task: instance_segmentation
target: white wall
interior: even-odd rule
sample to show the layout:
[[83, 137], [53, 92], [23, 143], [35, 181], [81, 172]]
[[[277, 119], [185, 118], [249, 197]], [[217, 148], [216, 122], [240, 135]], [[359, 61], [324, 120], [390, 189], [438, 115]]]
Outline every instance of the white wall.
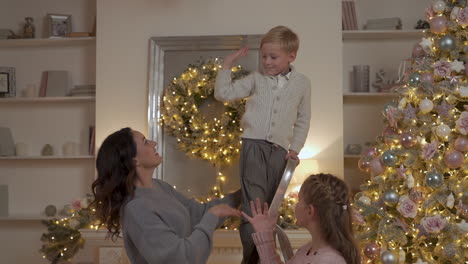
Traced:
[[97, 2], [98, 17], [97, 66], [97, 140], [98, 146], [107, 135], [124, 126], [128, 126], [147, 134], [148, 54], [149, 37], [156, 36], [219, 35], [242, 34], [262, 34], [272, 27], [281, 24], [288, 26], [298, 33], [301, 40], [301, 47], [295, 64], [297, 68], [311, 79], [313, 84], [311, 128], [307, 142], [302, 154], [306, 157], [316, 155], [321, 170], [331, 172], [343, 177], [342, 138], [342, 101], [341, 84], [342, 74], [341, 11], [340, 0], [296, 1], [285, 6], [285, 2], [276, 0], [246, 1], [207, 0], [203, 1], [182, 0], [162, 1], [136, 0], [129, 3], [123, 0], [102, 0]]

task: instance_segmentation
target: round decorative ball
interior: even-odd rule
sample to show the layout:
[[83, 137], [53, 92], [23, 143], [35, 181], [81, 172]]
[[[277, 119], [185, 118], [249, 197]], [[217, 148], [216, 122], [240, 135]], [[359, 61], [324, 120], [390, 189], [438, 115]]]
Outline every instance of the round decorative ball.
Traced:
[[394, 206], [399, 202], [399, 198], [400, 198], [397, 192], [392, 189], [388, 189], [383, 195], [383, 200], [386, 205], [389, 206], [393, 207]]
[[386, 127], [383, 132], [382, 135], [384, 137], [384, 141], [386, 144], [397, 143], [399, 143], [398, 142], [400, 138], [398, 133], [395, 128], [390, 127]]
[[371, 199], [368, 197], [364, 195], [358, 198], [360, 199], [357, 199], [365, 204], [370, 205], [371, 203]]
[[417, 143], [417, 139], [412, 133], [408, 132], [405, 132], [401, 134], [400, 139], [401, 144], [406, 148], [410, 148], [414, 147]]
[[456, 150], [448, 150], [444, 155], [444, 161], [447, 166], [452, 169], [460, 168], [463, 164], [464, 160], [464, 157], [462, 153]]
[[448, 137], [446, 136], [450, 135], [451, 130], [449, 126], [444, 124], [439, 125], [436, 129], [436, 134], [440, 137]]
[[435, 17], [431, 18], [429, 22], [431, 31], [434, 33], [440, 33], [438, 34], [445, 33], [447, 29], [447, 20], [445, 16], [437, 16]]
[[454, 147], [455, 149], [461, 152], [467, 152], [468, 150], [468, 137], [460, 136], [455, 140]]
[[415, 58], [419, 58], [424, 56], [425, 54], [424, 50], [419, 43], [416, 43], [413, 47], [412, 53], [412, 57]]
[[375, 243], [370, 243], [366, 245], [364, 249], [364, 255], [368, 258], [372, 260], [376, 258], [379, 254], [380, 250], [379, 246]]
[[439, 48], [441, 50], [447, 52], [449, 52], [455, 49], [456, 47], [456, 41], [454, 37], [450, 35], [445, 35], [440, 38], [438, 42]]
[[372, 158], [368, 156], [363, 156], [358, 162], [358, 166], [361, 171], [365, 172], [369, 172], [370, 168], [370, 162], [372, 159]]
[[409, 77], [408, 79], [408, 83], [412, 86], [416, 86], [420, 83], [421, 79], [421, 75], [417, 72], [413, 72]]
[[369, 148], [364, 151], [364, 155], [367, 156], [372, 157], [376, 155], [376, 151], [374, 147], [371, 147]]
[[459, 207], [458, 210], [459, 214], [463, 219], [468, 220], [468, 204], [463, 204], [458, 206]]
[[446, 5], [444, 1], [442, 1], [438, 0], [440, 1], [435, 1], [432, 5], [432, 10], [437, 13], [443, 13], [446, 7]]
[[435, 171], [431, 171], [426, 174], [425, 179], [427, 186], [431, 187], [432, 188], [439, 188], [443, 183], [443, 177], [439, 172]]
[[419, 107], [422, 113], [427, 113], [431, 112], [434, 106], [433, 102], [430, 100], [426, 98], [422, 100], [421, 100], [419, 104]]
[[421, 82], [424, 83], [432, 84], [434, 81], [434, 77], [432, 72], [425, 72], [421, 74]]
[[378, 156], [374, 158], [370, 161], [369, 167], [371, 172], [373, 176], [377, 176], [383, 173], [384, 171], [384, 169], [379, 156]]
[[388, 251], [384, 251], [383, 253], [382, 251], [381, 258], [382, 264], [393, 264], [397, 263], [397, 259], [395, 255], [392, 252]]
[[382, 162], [385, 166], [390, 167], [392, 167], [396, 165], [398, 161], [398, 157], [393, 151], [389, 150], [387, 151], [385, 151], [382, 155]]
[[427, 193], [427, 191], [425, 187], [421, 186], [417, 186], [412, 188], [409, 190], [409, 197], [412, 201], [416, 203], [420, 203], [425, 200], [424, 199], [424, 198]]
[[48, 205], [47, 207], [46, 205], [45, 211], [45, 215], [49, 217], [55, 216], [56, 212], [57, 214], [57, 210], [56, 206], [52, 205]]

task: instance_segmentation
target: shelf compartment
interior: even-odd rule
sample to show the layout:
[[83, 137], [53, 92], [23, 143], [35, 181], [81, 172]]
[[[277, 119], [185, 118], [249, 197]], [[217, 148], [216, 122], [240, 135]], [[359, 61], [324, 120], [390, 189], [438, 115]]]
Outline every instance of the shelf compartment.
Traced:
[[6, 98], [0, 98], [0, 104], [7, 103], [51, 103], [72, 102], [95, 102], [96, 98], [95, 96], [77, 96], [73, 97], [69, 96], [70, 97], [34, 97], [28, 98], [24, 97]]
[[370, 97], [395, 97], [399, 96], [395, 93], [389, 93], [371, 92], [347, 92], [343, 94], [344, 99], [345, 98], [356, 98], [363, 97], [361, 98]]
[[2, 156], [1, 155], [0, 160], [19, 160], [17, 161], [26, 160], [91, 160], [95, 158], [95, 156], [91, 155], [81, 155], [79, 156]]
[[348, 31], [342, 31], [342, 37], [344, 41], [349, 40], [370, 40], [397, 39], [416, 39], [421, 38], [425, 35], [422, 30], [350, 30]]
[[97, 38], [93, 37], [81, 37], [77, 38], [49, 38], [27, 39], [12, 39], [0, 40], [0, 48], [11, 47], [25, 47], [56, 46], [73, 46], [80, 45], [95, 44]]

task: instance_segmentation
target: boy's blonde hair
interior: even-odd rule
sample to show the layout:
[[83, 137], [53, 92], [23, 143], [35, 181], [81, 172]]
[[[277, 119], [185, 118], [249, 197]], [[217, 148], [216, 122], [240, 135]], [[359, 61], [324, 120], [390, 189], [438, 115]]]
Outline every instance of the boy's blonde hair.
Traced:
[[261, 41], [260, 48], [266, 43], [276, 43], [280, 45], [281, 49], [289, 53], [292, 52], [297, 52], [299, 47], [299, 39], [296, 33], [295, 34], [292, 30], [285, 26], [278, 26], [269, 30], [263, 37]]

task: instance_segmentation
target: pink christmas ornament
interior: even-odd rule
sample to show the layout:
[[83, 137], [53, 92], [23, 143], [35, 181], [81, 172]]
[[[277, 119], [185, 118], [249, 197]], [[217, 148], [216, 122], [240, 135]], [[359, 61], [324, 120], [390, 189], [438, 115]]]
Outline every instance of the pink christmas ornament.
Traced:
[[364, 249], [364, 255], [368, 258], [372, 260], [378, 256], [380, 251], [380, 247], [375, 243], [370, 243], [366, 245]]
[[463, 165], [464, 157], [462, 153], [458, 151], [454, 150], [450, 150], [446, 152], [444, 156], [444, 161], [447, 166], [452, 169], [460, 168]]
[[395, 128], [390, 127], [386, 127], [384, 131], [383, 130], [383, 135], [385, 143], [388, 144], [394, 143], [398, 143], [399, 139], [399, 136]]
[[373, 176], [377, 176], [382, 174], [384, 172], [384, 168], [382, 163], [381, 160], [380, 156], [378, 156], [376, 157], [370, 161], [369, 166], [371, 172]]
[[467, 137], [459, 136], [456, 140], [454, 144], [454, 148], [457, 150], [461, 152], [467, 152], [468, 150], [468, 139]]
[[427, 83], [432, 84], [434, 81], [434, 77], [432, 73], [433, 72], [426, 72], [421, 74], [421, 82], [423, 83]]
[[445, 33], [447, 29], [447, 21], [445, 16], [435, 16], [437, 17], [433, 17], [429, 22], [430, 24], [430, 28], [432, 32], [442, 34], [440, 33]]
[[364, 151], [364, 155], [366, 156], [373, 157], [376, 155], [376, 152], [374, 147], [372, 147], [368, 148], [368, 149]]
[[417, 141], [416, 137], [412, 134], [408, 132], [405, 132], [401, 134], [400, 139], [402, 145], [406, 148], [411, 148], [415, 146], [417, 142]]
[[425, 54], [424, 49], [418, 44], [420, 43], [416, 43], [413, 48], [412, 53], [412, 58], [419, 58], [424, 56]]
[[370, 160], [371, 162], [372, 157], [364, 156], [366, 157], [362, 157], [358, 162], [358, 166], [360, 170], [365, 172], [369, 172], [370, 164]]

